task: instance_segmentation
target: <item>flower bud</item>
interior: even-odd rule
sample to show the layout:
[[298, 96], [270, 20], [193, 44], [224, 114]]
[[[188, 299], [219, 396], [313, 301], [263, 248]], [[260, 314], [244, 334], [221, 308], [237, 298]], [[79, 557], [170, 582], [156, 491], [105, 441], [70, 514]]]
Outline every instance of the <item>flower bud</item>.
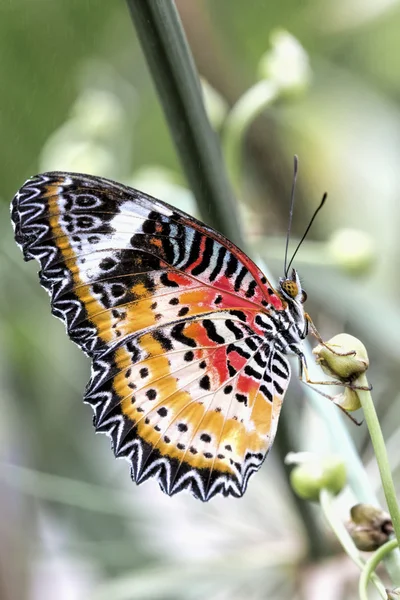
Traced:
[[348, 412], [356, 411], [361, 408], [361, 403], [357, 391], [350, 388], [346, 387], [343, 392], [332, 397], [333, 402], [344, 410]]
[[282, 30], [276, 30], [271, 35], [271, 42], [272, 48], [261, 57], [258, 69], [260, 78], [269, 80], [273, 82], [278, 86], [282, 93], [289, 94], [296, 94], [302, 92], [308, 88], [311, 78], [311, 70], [308, 55], [297, 39], [286, 31]]
[[344, 462], [340, 457], [333, 455], [321, 459], [313, 458], [306, 460], [294, 468], [290, 475], [290, 479], [292, 487], [299, 497], [306, 499], [317, 501], [321, 490], [326, 489], [336, 495], [342, 490], [346, 483], [346, 471]]
[[123, 106], [121, 102], [116, 94], [106, 90], [88, 88], [77, 99], [72, 108], [72, 120], [75, 122], [76, 130], [80, 132], [81, 136], [85, 136], [91, 139], [104, 140], [107, 142], [111, 136], [119, 132], [126, 122], [126, 117]]
[[369, 365], [369, 361], [366, 349], [360, 340], [348, 334], [343, 333], [335, 336], [328, 341], [325, 346], [320, 344], [313, 349], [313, 353], [316, 357], [317, 362], [325, 373], [346, 383], [353, 381], [367, 370]]
[[350, 510], [351, 519], [347, 525], [347, 528], [357, 548], [362, 551], [374, 551], [387, 542], [390, 536], [393, 532], [393, 525], [389, 514], [379, 508], [366, 504], [357, 504]]
[[327, 249], [335, 264], [351, 275], [357, 275], [364, 274], [370, 270], [376, 259], [376, 251], [373, 240], [369, 234], [355, 229], [342, 229], [335, 232], [327, 244]]

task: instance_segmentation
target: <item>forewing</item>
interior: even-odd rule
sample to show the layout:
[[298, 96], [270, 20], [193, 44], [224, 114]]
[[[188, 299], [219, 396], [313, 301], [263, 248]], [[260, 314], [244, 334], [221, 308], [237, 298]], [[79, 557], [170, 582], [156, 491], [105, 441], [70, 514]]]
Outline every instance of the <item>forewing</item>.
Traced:
[[22, 247], [26, 261], [33, 258], [40, 261], [40, 280], [51, 296], [52, 312], [65, 322], [69, 336], [93, 359], [93, 375], [85, 399], [94, 407], [96, 429], [111, 434], [115, 453], [130, 458], [134, 480], [139, 482], [152, 475], [158, 476], [162, 488], [169, 494], [187, 488], [204, 500], [217, 493], [240, 495], [244, 492], [249, 474], [260, 465], [271, 443], [280, 406], [289, 376], [287, 360], [280, 356], [284, 377], [272, 376], [272, 364], [278, 355], [274, 348], [276, 314], [283, 310], [281, 301], [254, 263], [226, 238], [180, 211], [140, 192], [101, 178], [65, 173], [47, 173], [30, 179], [14, 198], [12, 211], [16, 240]]

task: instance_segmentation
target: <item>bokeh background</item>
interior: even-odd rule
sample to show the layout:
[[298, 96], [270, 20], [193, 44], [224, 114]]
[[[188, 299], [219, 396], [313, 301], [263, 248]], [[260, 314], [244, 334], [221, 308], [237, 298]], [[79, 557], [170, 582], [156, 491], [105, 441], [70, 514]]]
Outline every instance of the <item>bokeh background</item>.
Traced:
[[[125, 3], [96, 0], [0, 0], [0, 480], [0, 600], [213, 599], [356, 599], [357, 569], [337, 546], [317, 507], [305, 508], [290, 492], [281, 448], [315, 451], [318, 455], [341, 451], [335, 446], [337, 422], [350, 435], [363, 462], [372, 494], [383, 497], [366, 430], [340, 418], [324, 423], [295, 380], [284, 401], [284, 426], [268, 459], [242, 499], [216, 499], [206, 506], [189, 496], [166, 498], [153, 480], [140, 487], [131, 484], [126, 463], [113, 460], [107, 438], [93, 435], [90, 410], [81, 400], [91, 365], [66, 337], [62, 323], [50, 316], [48, 297], [38, 284], [35, 264], [25, 264], [13, 240], [8, 203], [27, 177], [41, 171], [55, 169], [88, 172], [123, 181], [200, 216], [183, 174]], [[282, 271], [294, 153], [301, 159], [292, 241], [301, 235], [324, 190], [330, 198], [296, 260], [309, 296], [307, 307], [324, 338], [345, 330], [364, 340], [371, 359], [370, 377], [393, 469], [398, 482], [400, 426], [399, 398], [400, 320], [399, 237], [400, 217], [400, 6], [396, 0], [319, 0], [268, 2], [264, 0], [177, 0], [177, 5], [200, 75], [207, 81], [207, 105], [211, 122], [224, 142], [224, 122], [231, 108], [248, 89], [273, 72], [294, 73], [297, 84], [273, 100], [247, 132], [234, 182], [247, 242], [278, 278]], [[336, 503], [339, 516], [346, 520], [355, 492], [345, 490]]]

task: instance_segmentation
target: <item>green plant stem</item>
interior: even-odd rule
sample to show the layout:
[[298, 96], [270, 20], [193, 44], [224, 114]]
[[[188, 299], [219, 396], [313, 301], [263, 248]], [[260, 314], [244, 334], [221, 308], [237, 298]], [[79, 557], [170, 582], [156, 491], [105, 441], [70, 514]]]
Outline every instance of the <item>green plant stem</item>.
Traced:
[[[370, 391], [364, 390], [359, 390], [358, 394], [363, 410], [365, 418], [370, 435], [381, 478], [382, 485], [384, 492], [388, 508], [392, 521], [395, 534], [398, 544], [400, 540], [400, 511], [396, 496], [396, 492], [392, 476], [385, 443]], [[385, 563], [392, 580], [395, 585], [400, 585], [400, 553], [397, 549], [390, 556], [386, 557]], [[368, 381], [364, 373], [357, 381], [358, 385], [368, 388]]]
[[[332, 503], [333, 497], [331, 493], [326, 489], [322, 489], [320, 493], [320, 505], [325, 517], [344, 550], [354, 563], [363, 571], [365, 567], [366, 563], [365, 563], [347, 530], [342, 522], [337, 516]], [[372, 573], [370, 577], [382, 599], [387, 599], [387, 595], [383, 584], [376, 574]]]
[[255, 119], [278, 97], [279, 89], [277, 85], [271, 81], [263, 80], [253, 86], [242, 95], [233, 107], [228, 116], [225, 122], [223, 130], [223, 146], [224, 154], [229, 176], [236, 189], [240, 189], [241, 175], [241, 155], [243, 140], [248, 129]]
[[[360, 600], [368, 600], [367, 590], [368, 582], [373, 579], [375, 570], [381, 561], [399, 545], [396, 539], [394, 539], [389, 541], [378, 549], [365, 564], [361, 573], [359, 581], [359, 596]], [[385, 593], [385, 597], [387, 600], [387, 594]]]
[[[391, 517], [396, 538], [400, 543], [400, 510], [398, 504], [387, 453], [385, 443], [370, 391], [363, 390], [359, 390], [358, 394], [363, 410], [380, 473], [383, 488], [389, 512]], [[357, 381], [358, 385], [368, 387], [368, 382], [364, 373]]]
[[240, 229], [236, 203], [226, 175], [225, 167], [217, 137], [208, 120], [204, 106], [200, 84], [175, 5], [171, 0], [127, 0], [128, 5], [142, 49], [150, 70], [185, 173], [190, 186], [194, 193], [204, 220], [223, 233], [244, 250], [245, 246]]

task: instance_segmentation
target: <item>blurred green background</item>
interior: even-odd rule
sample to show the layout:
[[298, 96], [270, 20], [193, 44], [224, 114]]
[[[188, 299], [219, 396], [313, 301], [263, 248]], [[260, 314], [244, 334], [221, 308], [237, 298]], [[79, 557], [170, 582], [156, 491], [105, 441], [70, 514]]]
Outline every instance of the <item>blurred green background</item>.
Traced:
[[[165, 497], [153, 480], [138, 488], [131, 482], [126, 464], [113, 460], [107, 438], [93, 435], [90, 410], [81, 401], [89, 375], [90, 363], [68, 339], [60, 322], [50, 316], [48, 298], [37, 282], [36, 264], [25, 264], [13, 240], [8, 203], [26, 178], [40, 171], [55, 169], [88, 172], [121, 180], [198, 215], [194, 198], [187, 187], [126, 4], [97, 0], [0, 0], [0, 248], [0, 600], [163, 599], [356, 599], [357, 570], [334, 543], [317, 507], [311, 514], [329, 556], [317, 563], [308, 557], [310, 538], [283, 471], [281, 447], [294, 448], [322, 454], [335, 451], [335, 431], [327, 432], [316, 411], [304, 397], [304, 390], [294, 381], [284, 402], [285, 431], [278, 431], [276, 446], [241, 500], [219, 498], [204, 506], [190, 496]], [[399, 273], [400, 223], [400, 5], [394, 0], [319, 0], [268, 2], [264, 0], [180, 0], [176, 3], [200, 74], [214, 90], [209, 106], [211, 121], [224, 140], [224, 117], [243, 93], [261, 78], [263, 59], [273, 56], [277, 30], [287, 31], [297, 40], [304, 68], [301, 90], [277, 97], [247, 133], [236, 188], [247, 241], [278, 278], [282, 269], [294, 153], [301, 159], [293, 236], [300, 236], [323, 192], [329, 191], [329, 201], [295, 262], [309, 296], [307, 308], [324, 339], [345, 330], [364, 340], [371, 359], [370, 377], [395, 476], [399, 482], [400, 286]], [[383, 500], [365, 426], [358, 428], [344, 420], [365, 465], [372, 490]], [[335, 508], [344, 520], [355, 498], [345, 489]]]

